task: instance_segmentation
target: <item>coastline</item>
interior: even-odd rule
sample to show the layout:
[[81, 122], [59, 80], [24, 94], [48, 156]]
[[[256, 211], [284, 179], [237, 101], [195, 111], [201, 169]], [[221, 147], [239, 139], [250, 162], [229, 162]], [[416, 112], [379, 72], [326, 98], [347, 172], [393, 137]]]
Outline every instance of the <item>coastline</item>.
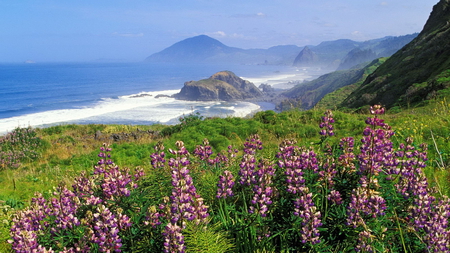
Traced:
[[[65, 109], [48, 110], [44, 111], [5, 118], [0, 119], [0, 135], [3, 135], [13, 130], [17, 127], [26, 127], [30, 126], [39, 128], [67, 124], [115, 124], [138, 125], [165, 124], [177, 124], [180, 116], [187, 115], [191, 113], [198, 112], [206, 117], [226, 117], [230, 116], [239, 117], [247, 117], [259, 111], [274, 110], [276, 102], [269, 96], [257, 99], [230, 102], [214, 101], [188, 101], [176, 100], [170, 96], [181, 90], [177, 89], [175, 90], [145, 91], [121, 96], [101, 99], [95, 103], [87, 106]], [[282, 72], [277, 71], [271, 72], [267, 72], [260, 76], [246, 77], [241, 78], [251, 81], [257, 86], [268, 83], [274, 86], [275, 88], [280, 87], [294, 86], [291, 80], [305, 80], [313, 77], [309, 74], [294, 68], [290, 68]]]

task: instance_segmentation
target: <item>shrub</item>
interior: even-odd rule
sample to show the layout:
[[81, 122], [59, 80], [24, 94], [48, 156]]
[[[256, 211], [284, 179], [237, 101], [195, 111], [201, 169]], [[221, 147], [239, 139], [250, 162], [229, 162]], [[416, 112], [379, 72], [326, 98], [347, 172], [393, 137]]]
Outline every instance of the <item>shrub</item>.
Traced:
[[39, 157], [40, 151], [44, 146], [44, 142], [40, 138], [36, 136], [35, 130], [29, 127], [27, 128], [17, 128], [13, 131], [4, 136], [0, 137], [0, 169], [11, 168], [17, 168], [24, 162], [28, 162], [36, 159]]

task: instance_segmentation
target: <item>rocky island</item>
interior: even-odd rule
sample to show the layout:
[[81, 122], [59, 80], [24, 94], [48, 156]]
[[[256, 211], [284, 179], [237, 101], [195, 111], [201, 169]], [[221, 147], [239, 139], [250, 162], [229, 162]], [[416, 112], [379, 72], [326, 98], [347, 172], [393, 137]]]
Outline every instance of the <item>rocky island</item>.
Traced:
[[197, 81], [189, 81], [184, 83], [184, 86], [179, 93], [174, 95], [175, 98], [183, 100], [200, 101], [214, 101], [218, 100], [223, 101], [231, 101], [253, 99], [263, 97], [263, 92], [252, 83], [237, 76], [232, 71], [220, 71], [208, 78]]

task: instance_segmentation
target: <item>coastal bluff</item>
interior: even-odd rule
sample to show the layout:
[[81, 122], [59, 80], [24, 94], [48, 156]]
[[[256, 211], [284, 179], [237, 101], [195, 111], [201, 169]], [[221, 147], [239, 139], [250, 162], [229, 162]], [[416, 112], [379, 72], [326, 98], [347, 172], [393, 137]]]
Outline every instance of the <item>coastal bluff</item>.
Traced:
[[232, 101], [250, 99], [258, 98], [263, 96], [263, 93], [252, 83], [237, 76], [232, 71], [220, 71], [208, 78], [197, 81], [191, 81], [185, 82], [183, 87], [180, 92], [173, 96], [177, 99], [195, 101]]

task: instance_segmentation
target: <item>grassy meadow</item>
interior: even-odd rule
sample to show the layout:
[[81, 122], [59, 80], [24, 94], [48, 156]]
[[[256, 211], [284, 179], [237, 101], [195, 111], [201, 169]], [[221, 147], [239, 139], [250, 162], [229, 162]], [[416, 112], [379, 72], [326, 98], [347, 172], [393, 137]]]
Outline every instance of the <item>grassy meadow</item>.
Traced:
[[[427, 196], [434, 204], [432, 208], [437, 216], [442, 213], [439, 206], [449, 206], [447, 197], [450, 192], [450, 101], [443, 99], [418, 108], [398, 108], [393, 112], [372, 116], [367, 109], [357, 113], [333, 111], [331, 116], [319, 108], [306, 111], [291, 110], [280, 113], [265, 110], [247, 118], [206, 118], [196, 114], [184, 116], [177, 125], [128, 126], [124, 125], [62, 125], [39, 129], [17, 129], [2, 138], [0, 145], [0, 252], [12, 252], [10, 230], [15, 216], [27, 208], [36, 212], [45, 200], [70, 198], [67, 191], [74, 192], [77, 197], [72, 210], [80, 223], [58, 220], [58, 213], [70, 212], [59, 206], [39, 221], [36, 243], [57, 252], [79, 247], [79, 252], [121, 249], [125, 252], [171, 252], [444, 252], [446, 246], [436, 243], [437, 238], [431, 238], [423, 228], [438, 221], [427, 221], [426, 225], [418, 226], [423, 210], [416, 210], [411, 206], [420, 206], [420, 196]], [[114, 213], [120, 232], [112, 234], [121, 238], [97, 234], [98, 229], [91, 226], [106, 212]], [[412, 168], [425, 193], [416, 194], [402, 168]], [[103, 184], [120, 181], [111, 175], [113, 171], [125, 179], [120, 192], [107, 193]], [[83, 178], [93, 182], [90, 190], [78, 195], [76, 186]], [[426, 160], [421, 157], [423, 151], [409, 155], [392, 157], [395, 152], [413, 153], [422, 148], [421, 143], [426, 143]], [[358, 211], [357, 202], [372, 203], [363, 211]], [[320, 135], [321, 130], [327, 130], [327, 124], [332, 125], [333, 134]], [[345, 163], [340, 159], [346, 154], [354, 154], [352, 161]], [[56, 220], [61, 224], [69, 222], [66, 227], [47, 225]], [[347, 142], [343, 144], [342, 138], [353, 137], [354, 145]], [[218, 195], [220, 190], [229, 189], [233, 194]], [[97, 202], [86, 198], [86, 192], [97, 198]], [[304, 164], [299, 167], [288, 167], [290, 162]], [[366, 123], [368, 117], [376, 119], [374, 123]], [[392, 127], [387, 129], [378, 119]], [[422, 175], [426, 176], [426, 182], [420, 181]], [[111, 244], [102, 243], [103, 238]], [[407, 163], [411, 158], [416, 162]], [[111, 225], [105, 232], [116, 226]]]

